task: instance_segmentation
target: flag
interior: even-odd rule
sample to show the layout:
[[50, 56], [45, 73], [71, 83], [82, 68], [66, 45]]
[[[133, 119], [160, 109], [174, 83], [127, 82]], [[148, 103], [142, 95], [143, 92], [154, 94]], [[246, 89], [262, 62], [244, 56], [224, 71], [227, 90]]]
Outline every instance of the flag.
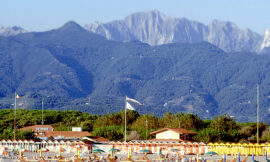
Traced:
[[135, 111], [135, 109], [131, 104], [126, 101], [126, 109], [132, 110]]
[[136, 103], [140, 105], [144, 105], [142, 104], [138, 101], [137, 100], [126, 97], [126, 101], [130, 101]]
[[18, 99], [22, 98], [17, 94], [16, 93], [16, 98]]
[[135, 108], [128, 102], [131, 102], [139, 104], [140, 105], [144, 105], [142, 104], [138, 101], [134, 99], [126, 97], [126, 107], [125, 108], [130, 110], [134, 110], [135, 112]]

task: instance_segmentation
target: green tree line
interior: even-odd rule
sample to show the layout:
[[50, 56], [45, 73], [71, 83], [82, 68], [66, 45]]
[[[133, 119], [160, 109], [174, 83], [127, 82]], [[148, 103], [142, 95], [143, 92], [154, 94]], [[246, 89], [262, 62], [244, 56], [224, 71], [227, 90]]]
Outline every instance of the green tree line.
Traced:
[[[155, 138], [149, 133], [162, 128], [184, 128], [197, 133], [193, 138], [194, 141], [209, 142], [256, 142], [257, 124], [255, 123], [240, 123], [225, 114], [220, 116], [216, 116], [212, 119], [203, 120], [194, 114], [188, 113], [185, 114], [180, 112], [174, 114], [170, 112], [165, 113], [163, 116], [159, 117], [152, 114], [140, 114], [136, 111], [127, 110], [127, 140], [144, 139], [150, 139]], [[52, 125], [56, 130], [65, 131], [70, 131], [72, 127], [82, 127], [83, 131], [90, 131], [92, 136], [101, 136], [111, 140], [124, 140], [124, 134], [125, 112], [123, 111], [113, 113], [109, 113], [105, 115], [96, 115], [85, 113], [78, 111], [62, 111], [44, 110], [43, 115], [43, 120], [46, 125]], [[42, 120], [42, 110], [26, 110], [18, 109], [16, 115], [16, 139], [34, 139], [35, 137], [34, 133], [29, 131], [20, 131], [18, 129], [26, 126], [37, 125], [41, 124]], [[0, 110], [0, 139], [13, 139], [14, 115], [14, 110], [9, 109]], [[259, 123], [259, 131], [260, 141], [263, 142], [270, 141], [269, 134], [269, 125], [266, 123]]]

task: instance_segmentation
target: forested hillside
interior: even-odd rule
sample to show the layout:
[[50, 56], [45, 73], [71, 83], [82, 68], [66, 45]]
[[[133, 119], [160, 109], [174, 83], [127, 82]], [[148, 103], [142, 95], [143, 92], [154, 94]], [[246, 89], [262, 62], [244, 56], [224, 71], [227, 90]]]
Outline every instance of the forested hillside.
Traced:
[[25, 109], [41, 109], [41, 100], [44, 99], [44, 109], [61, 110], [78, 110], [95, 114], [103, 114], [117, 112], [124, 108], [124, 97], [127, 96], [136, 99], [145, 104], [136, 108], [139, 113], [148, 113], [160, 116], [169, 111], [173, 113], [182, 112], [189, 112], [197, 115], [203, 119], [225, 114], [229, 116], [234, 116], [237, 121], [256, 121], [256, 85], [260, 83], [260, 120], [266, 122], [270, 121], [270, 96], [269, 92], [270, 84], [270, 55], [258, 55], [250, 53], [227, 53], [208, 43], [204, 42], [193, 44], [170, 44], [158, 46], [151, 46], [137, 41], [124, 43], [109, 41], [98, 35], [88, 32], [74, 22], [70, 22], [58, 29], [45, 32], [35, 32], [6, 37], [0, 37], [0, 108], [13, 108], [15, 91], [23, 97], [18, 100], [18, 108]]

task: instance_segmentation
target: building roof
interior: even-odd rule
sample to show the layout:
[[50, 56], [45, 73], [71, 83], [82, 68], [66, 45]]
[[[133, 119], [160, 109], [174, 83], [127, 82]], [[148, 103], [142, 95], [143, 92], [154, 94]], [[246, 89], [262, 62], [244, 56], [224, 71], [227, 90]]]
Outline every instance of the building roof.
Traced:
[[90, 133], [86, 131], [78, 132], [80, 131], [47, 131], [49, 132], [44, 132], [44, 134], [39, 134], [36, 136], [40, 138], [44, 137], [48, 137], [59, 138], [59, 137], [64, 138], [79, 138], [87, 136], [90, 136]]
[[32, 125], [34, 126], [29, 126], [21, 128], [19, 129], [22, 130], [32, 130], [34, 132], [43, 132], [48, 131], [52, 131], [55, 129], [50, 125]]
[[152, 140], [147, 140], [149, 141], [162, 142], [190, 142], [188, 140], [176, 139], [150, 139]]
[[101, 143], [107, 143], [112, 142], [110, 140], [99, 136], [87, 136], [89, 137], [85, 137], [82, 139], [87, 139], [87, 140], [96, 142]]
[[150, 133], [152, 135], [154, 135], [165, 131], [169, 131], [170, 130], [180, 134], [197, 134], [194, 132], [190, 131], [183, 128], [164, 128]]

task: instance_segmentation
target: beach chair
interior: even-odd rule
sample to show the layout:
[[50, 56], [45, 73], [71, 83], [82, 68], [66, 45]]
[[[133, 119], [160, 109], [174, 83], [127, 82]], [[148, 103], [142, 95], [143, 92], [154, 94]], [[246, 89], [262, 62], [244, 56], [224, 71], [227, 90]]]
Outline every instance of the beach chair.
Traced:
[[247, 157], [245, 157], [242, 161], [242, 162], [246, 162], [247, 161]]
[[236, 158], [235, 158], [230, 162], [236, 162]]

